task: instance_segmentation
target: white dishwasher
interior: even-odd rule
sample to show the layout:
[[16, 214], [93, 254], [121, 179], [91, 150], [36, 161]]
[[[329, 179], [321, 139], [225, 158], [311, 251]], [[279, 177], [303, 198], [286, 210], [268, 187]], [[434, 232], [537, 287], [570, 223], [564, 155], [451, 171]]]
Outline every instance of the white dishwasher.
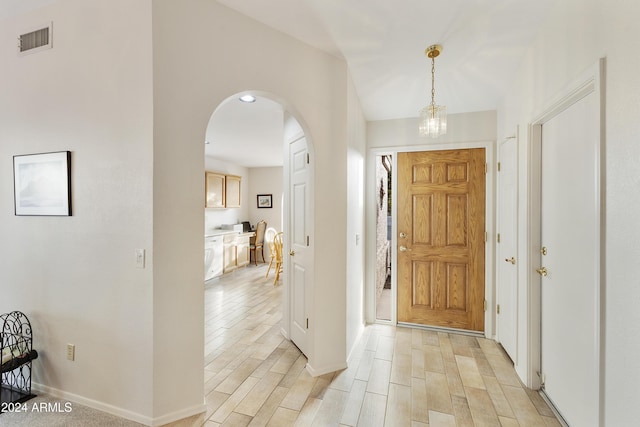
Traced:
[[223, 236], [209, 236], [205, 238], [205, 269], [204, 271], [205, 281], [209, 280], [215, 277], [221, 276], [223, 272]]

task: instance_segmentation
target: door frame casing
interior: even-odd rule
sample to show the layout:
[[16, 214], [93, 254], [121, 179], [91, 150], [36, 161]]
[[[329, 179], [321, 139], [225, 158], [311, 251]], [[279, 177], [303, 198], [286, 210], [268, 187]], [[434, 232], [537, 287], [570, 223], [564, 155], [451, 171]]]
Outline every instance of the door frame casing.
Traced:
[[375, 238], [366, 239], [366, 267], [365, 316], [367, 323], [397, 324], [397, 189], [397, 153], [402, 152], [412, 152], [484, 148], [487, 166], [485, 204], [485, 230], [487, 234], [485, 245], [485, 297], [486, 303], [484, 336], [493, 338], [495, 331], [495, 215], [494, 207], [496, 162], [495, 157], [495, 141], [477, 141], [471, 142], [440, 143], [405, 146], [393, 146], [369, 149], [367, 162], [366, 197], [366, 236], [376, 236], [375, 216], [376, 212], [376, 200], [374, 196], [376, 189], [375, 162], [376, 156], [387, 155], [392, 155], [392, 220], [391, 253], [392, 272], [391, 277], [392, 294], [391, 321], [376, 320], [375, 316], [376, 306], [375, 295], [376, 245]]
[[527, 218], [528, 228], [525, 246], [527, 263], [525, 284], [528, 288], [524, 292], [527, 298], [526, 304], [520, 307], [526, 308], [527, 313], [521, 313], [521, 317], [526, 323], [525, 351], [526, 359], [521, 366], [516, 368], [528, 388], [539, 389], [542, 383], [538, 375], [541, 369], [541, 278], [535, 270], [541, 265], [541, 187], [542, 163], [541, 147], [542, 139], [542, 125], [590, 94], [596, 93], [599, 113], [597, 152], [595, 165], [597, 178], [594, 183], [594, 191], [597, 202], [595, 207], [597, 216], [596, 229], [591, 231], [600, 240], [595, 248], [599, 262], [596, 266], [598, 283], [595, 296], [596, 303], [594, 308], [596, 327], [594, 332], [596, 345], [594, 350], [599, 372], [594, 373], [597, 379], [598, 389], [598, 403], [599, 425], [604, 425], [604, 402], [602, 361], [604, 360], [604, 349], [602, 345], [604, 334], [604, 321], [602, 304], [605, 289], [604, 250], [605, 234], [604, 219], [604, 142], [605, 138], [604, 119], [604, 59], [600, 59], [597, 63], [590, 67], [562, 91], [557, 98], [546, 107], [528, 126], [528, 160], [527, 164], [529, 171], [527, 178], [528, 204]]

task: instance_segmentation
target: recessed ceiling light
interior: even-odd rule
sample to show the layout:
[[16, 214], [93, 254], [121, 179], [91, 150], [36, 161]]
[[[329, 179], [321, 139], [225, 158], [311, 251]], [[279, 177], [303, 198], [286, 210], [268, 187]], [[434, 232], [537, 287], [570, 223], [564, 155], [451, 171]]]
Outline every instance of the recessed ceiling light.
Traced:
[[247, 103], [252, 103], [256, 101], [256, 97], [252, 95], [248, 94], [247, 94], [240, 97], [240, 101]]

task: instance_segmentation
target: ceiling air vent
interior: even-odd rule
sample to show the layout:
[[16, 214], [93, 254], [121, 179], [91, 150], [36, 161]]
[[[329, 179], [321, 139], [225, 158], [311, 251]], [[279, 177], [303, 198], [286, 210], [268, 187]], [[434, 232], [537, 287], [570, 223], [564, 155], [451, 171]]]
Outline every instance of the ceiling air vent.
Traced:
[[48, 25], [40, 27], [39, 28], [21, 35], [17, 38], [19, 42], [18, 47], [18, 54], [23, 55], [37, 52], [43, 50], [52, 48], [52, 25], [50, 22]]

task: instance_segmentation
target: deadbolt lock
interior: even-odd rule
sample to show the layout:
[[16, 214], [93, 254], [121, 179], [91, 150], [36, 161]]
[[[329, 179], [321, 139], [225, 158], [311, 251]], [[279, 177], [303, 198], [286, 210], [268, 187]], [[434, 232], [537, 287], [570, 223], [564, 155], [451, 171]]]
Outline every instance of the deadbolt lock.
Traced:
[[401, 238], [406, 238], [407, 235], [405, 234], [407, 233], [401, 232], [399, 234], [400, 239]]
[[541, 254], [545, 256], [547, 255], [547, 248], [543, 246], [540, 251]]

